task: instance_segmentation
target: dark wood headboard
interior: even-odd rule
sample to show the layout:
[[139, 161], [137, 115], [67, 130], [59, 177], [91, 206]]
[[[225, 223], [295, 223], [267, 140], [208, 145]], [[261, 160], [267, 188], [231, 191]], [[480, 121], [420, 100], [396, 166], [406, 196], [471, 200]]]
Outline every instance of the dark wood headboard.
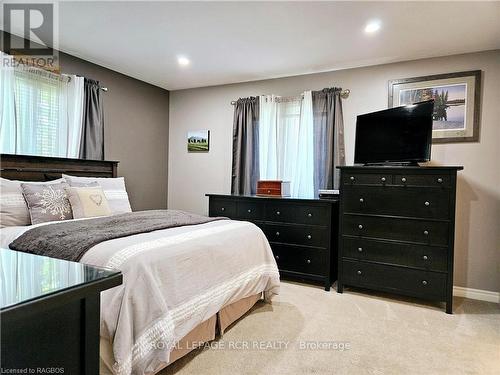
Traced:
[[4, 154], [0, 154], [0, 176], [9, 179], [27, 181], [46, 181], [60, 178], [62, 173], [71, 175], [93, 177], [116, 177], [118, 161], [89, 160], [37, 156]]

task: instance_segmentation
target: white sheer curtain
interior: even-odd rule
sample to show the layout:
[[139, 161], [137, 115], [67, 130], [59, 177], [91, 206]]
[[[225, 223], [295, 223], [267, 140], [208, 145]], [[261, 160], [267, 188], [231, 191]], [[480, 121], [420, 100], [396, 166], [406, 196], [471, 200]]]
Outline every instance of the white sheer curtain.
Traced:
[[14, 84], [14, 71], [12, 68], [14, 61], [13, 57], [6, 54], [0, 51], [0, 123], [0, 149], [2, 153], [15, 153], [16, 145], [16, 130], [15, 126], [16, 122], [15, 115]]
[[[0, 128], [2, 139], [0, 143], [0, 152], [4, 153], [21, 154], [78, 158], [82, 128], [84, 94], [82, 77], [55, 74], [36, 68], [9, 65], [2, 62], [0, 66], [2, 81], [2, 86], [0, 102], [6, 108], [2, 110]], [[2, 61], [4, 57], [13, 61], [11, 57], [2, 54]]]
[[278, 161], [277, 138], [277, 117], [278, 113], [277, 98], [273, 95], [269, 95], [265, 96], [259, 96], [259, 164], [260, 180], [267, 180], [278, 179]]
[[272, 96], [260, 96], [259, 151], [260, 179], [291, 181], [291, 195], [302, 197], [314, 197], [313, 150], [313, 119], [311, 91], [306, 91], [302, 96], [294, 98], [283, 98]]
[[67, 109], [67, 116], [68, 114], [67, 125], [68, 131], [67, 138], [66, 157], [71, 158], [79, 158], [80, 149], [82, 137], [83, 127], [84, 100], [85, 96], [84, 91], [84, 77], [80, 77], [75, 75], [71, 75], [67, 91], [67, 100], [68, 104]]

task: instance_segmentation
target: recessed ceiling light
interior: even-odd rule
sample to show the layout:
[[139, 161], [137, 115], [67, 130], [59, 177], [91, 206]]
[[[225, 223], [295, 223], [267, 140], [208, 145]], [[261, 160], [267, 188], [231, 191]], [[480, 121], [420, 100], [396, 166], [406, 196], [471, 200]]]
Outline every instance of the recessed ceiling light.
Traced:
[[183, 56], [179, 56], [177, 60], [178, 60], [178, 64], [181, 66], [188, 66], [190, 64], [190, 60], [187, 58]]
[[368, 22], [368, 23], [365, 27], [364, 31], [367, 33], [373, 33], [377, 31], [381, 28], [381, 21], [379, 20], [375, 20]]

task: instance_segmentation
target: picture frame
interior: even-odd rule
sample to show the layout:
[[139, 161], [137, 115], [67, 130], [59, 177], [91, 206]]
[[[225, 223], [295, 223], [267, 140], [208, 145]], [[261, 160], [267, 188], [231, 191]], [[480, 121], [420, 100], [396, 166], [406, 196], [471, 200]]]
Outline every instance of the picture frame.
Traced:
[[479, 142], [480, 112], [481, 76], [481, 70], [459, 72], [392, 80], [388, 81], [388, 104], [389, 108], [410, 104], [421, 101], [435, 99], [435, 104], [433, 118], [433, 128], [432, 143]]
[[187, 136], [187, 151], [196, 153], [205, 152], [209, 152], [210, 142], [210, 130], [194, 130], [192, 131], [188, 131]]

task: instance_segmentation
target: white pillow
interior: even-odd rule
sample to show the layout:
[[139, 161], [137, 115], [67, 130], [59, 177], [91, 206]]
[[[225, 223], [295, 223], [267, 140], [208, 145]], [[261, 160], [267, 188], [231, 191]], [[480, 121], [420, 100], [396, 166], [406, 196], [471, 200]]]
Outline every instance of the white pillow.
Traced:
[[126, 190], [124, 178], [123, 177], [113, 178], [91, 177], [81, 177], [62, 174], [63, 178], [67, 181], [70, 186], [75, 187], [81, 187], [89, 184], [93, 182], [97, 182], [102, 187], [110, 209], [113, 214], [132, 212], [128, 195]]
[[24, 198], [21, 186], [22, 183], [31, 184], [57, 184], [65, 181], [63, 178], [47, 182], [27, 181], [10, 180], [0, 177], [0, 227], [13, 226], [24, 226], [32, 224], [27, 204]]

